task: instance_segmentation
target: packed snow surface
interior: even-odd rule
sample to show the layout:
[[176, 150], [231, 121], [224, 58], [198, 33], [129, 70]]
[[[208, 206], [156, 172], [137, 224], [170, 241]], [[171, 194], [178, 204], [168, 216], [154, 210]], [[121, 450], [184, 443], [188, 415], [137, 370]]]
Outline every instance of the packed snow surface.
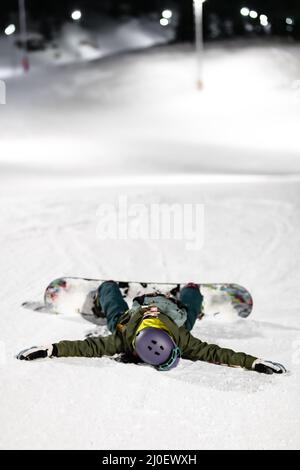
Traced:
[[[1, 256], [0, 413], [2, 449], [126, 449], [130, 448], [163, 449], [275, 449], [300, 448], [300, 325], [299, 316], [300, 294], [300, 162], [299, 119], [300, 103], [297, 85], [300, 75], [299, 46], [275, 43], [212, 45], [206, 53], [206, 90], [202, 93], [194, 89], [194, 57], [192, 48], [185, 46], [169, 46], [142, 53], [129, 54], [87, 64], [74, 64], [7, 81], [7, 105], [0, 108], [0, 213], [1, 217], [0, 250]], [[45, 288], [51, 279], [68, 275], [98, 278], [171, 282], [236, 282], [248, 288], [254, 297], [254, 312], [247, 320], [229, 321], [208, 318], [198, 322], [192, 333], [201, 339], [267, 359], [282, 362], [290, 371], [284, 376], [271, 376], [199, 362], [181, 361], [177, 368], [167, 373], [159, 373], [150, 367], [120, 364], [108, 358], [65, 358], [32, 362], [18, 362], [14, 355], [26, 347], [69, 339], [81, 339], [95, 327], [75, 314], [55, 315], [22, 309], [23, 301], [41, 302]], [[205, 204], [204, 246], [196, 251], [187, 249], [186, 240], [99, 240], [99, 207], [106, 203], [118, 207], [121, 195], [130, 204]], [[105, 325], [99, 331], [108, 334]]]

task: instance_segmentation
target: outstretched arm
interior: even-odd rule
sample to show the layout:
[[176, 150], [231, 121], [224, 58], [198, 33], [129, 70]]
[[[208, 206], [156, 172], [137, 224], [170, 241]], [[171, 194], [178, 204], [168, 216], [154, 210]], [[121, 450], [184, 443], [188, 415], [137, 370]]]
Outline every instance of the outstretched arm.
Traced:
[[280, 364], [262, 360], [242, 352], [236, 352], [230, 349], [220, 347], [214, 344], [209, 344], [194, 337], [188, 332], [186, 332], [182, 342], [184, 346], [182, 349], [182, 357], [186, 359], [195, 360], [193, 361], [199, 360], [220, 365], [227, 365], [233, 367], [241, 367], [250, 370], [254, 370], [261, 373], [265, 373], [269, 374], [286, 372], [286, 369]]
[[18, 359], [23, 360], [32, 360], [50, 357], [91, 357], [112, 356], [123, 351], [123, 344], [122, 337], [117, 333], [104, 337], [90, 338], [80, 341], [63, 341], [46, 346], [34, 347], [28, 349], [20, 352], [17, 356]]

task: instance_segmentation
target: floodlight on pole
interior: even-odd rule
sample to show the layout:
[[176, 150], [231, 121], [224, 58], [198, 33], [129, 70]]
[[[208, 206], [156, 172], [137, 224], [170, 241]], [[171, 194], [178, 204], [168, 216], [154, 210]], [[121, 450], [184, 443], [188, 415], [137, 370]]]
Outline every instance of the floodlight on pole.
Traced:
[[262, 14], [261, 16], [260, 14], [260, 22], [262, 26], [267, 26], [269, 25], [269, 21], [267, 15]]
[[162, 17], [169, 20], [170, 19], [172, 18], [173, 14], [171, 10], [164, 10], [162, 13]]
[[253, 19], [254, 19], [258, 18], [258, 14], [255, 10], [251, 10], [249, 14], [249, 16]]
[[76, 10], [72, 12], [71, 17], [74, 21], [77, 21], [81, 19], [82, 17], [82, 12], [80, 10]]
[[4, 31], [7, 36], [9, 36], [15, 33], [16, 29], [16, 28], [14, 24], [10, 24], [10, 25], [6, 27]]
[[21, 41], [23, 49], [22, 65], [25, 72], [28, 72], [30, 67], [28, 54], [27, 45], [28, 36], [27, 31], [27, 26], [26, 9], [25, 0], [19, 0], [19, 11], [20, 33]]
[[203, 76], [204, 45], [203, 30], [203, 4], [206, 0], [193, 0], [194, 4], [195, 29], [196, 54], [197, 62], [197, 88], [202, 90], [204, 85]]
[[169, 20], [165, 18], [161, 18], [160, 21], [161, 26], [165, 26], [164, 27], [169, 25]]
[[245, 16], [249, 16], [250, 12], [249, 8], [245, 7], [243, 7], [240, 11], [241, 15], [247, 17]]

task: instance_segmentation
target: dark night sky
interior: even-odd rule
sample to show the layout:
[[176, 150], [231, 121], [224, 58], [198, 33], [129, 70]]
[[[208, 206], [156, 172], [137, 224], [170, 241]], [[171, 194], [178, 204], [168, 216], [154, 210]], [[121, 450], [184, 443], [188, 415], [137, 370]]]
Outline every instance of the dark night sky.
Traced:
[[[193, 22], [193, 0], [46, 0], [26, 0], [27, 9], [31, 19], [43, 23], [47, 22], [51, 17], [58, 25], [66, 20], [70, 18], [70, 12], [78, 8], [84, 12], [93, 11], [105, 12], [112, 15], [117, 16], [126, 10], [122, 9], [122, 5], [127, 4], [127, 11], [131, 15], [137, 15], [144, 12], [159, 11], [177, 4], [180, 14], [180, 32], [177, 37], [182, 40], [190, 40], [193, 33], [190, 26]], [[232, 19], [237, 25], [241, 20], [240, 10], [244, 5], [261, 13], [267, 14], [270, 19], [273, 27], [274, 34], [284, 32], [282, 24], [286, 16], [292, 16], [299, 19], [295, 25], [296, 37], [300, 37], [300, 0], [207, 0], [204, 9], [206, 19], [210, 13], [216, 13], [222, 19]], [[1, 8], [0, 27], [4, 27], [10, 21], [17, 21], [15, 15], [18, 10], [18, 0], [1, 0]], [[235, 33], [239, 34], [238, 25]], [[276, 21], [278, 26], [276, 31]]]
[[[166, 6], [171, 3], [167, 0], [129, 0], [122, 2], [122, 0], [53, 0], [49, 1], [33, 0], [26, 0], [27, 8], [33, 13], [38, 13], [42, 14], [53, 13], [64, 15], [65, 12], [78, 7], [85, 8], [102, 8], [106, 6], [112, 9], [116, 9], [123, 3], [129, 3], [137, 12], [142, 11], [147, 11]], [[286, 12], [300, 10], [299, 0], [218, 0], [207, 0], [205, 8], [226, 15], [238, 10], [243, 6], [247, 6], [260, 10], [265, 9], [267, 13]], [[1, 9], [2, 13], [17, 10], [18, 0], [1, 0]], [[176, 4], [192, 2], [192, 0], [171, 0]]]

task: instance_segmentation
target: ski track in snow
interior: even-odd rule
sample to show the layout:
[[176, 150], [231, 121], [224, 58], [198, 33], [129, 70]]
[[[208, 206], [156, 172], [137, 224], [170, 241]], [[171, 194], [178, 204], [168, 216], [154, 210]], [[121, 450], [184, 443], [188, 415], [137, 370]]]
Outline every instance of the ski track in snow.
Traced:
[[[243, 125], [254, 125], [255, 135], [252, 142], [242, 141], [247, 134], [242, 125], [237, 130], [243, 134], [237, 148], [222, 125], [229, 101], [225, 93], [220, 107], [217, 99], [201, 136], [197, 128], [203, 124], [195, 95], [181, 87], [189, 82], [186, 73], [192, 62], [189, 49], [179, 47], [162, 49], [145, 55], [130, 55], [98, 64], [55, 71], [49, 73], [49, 89], [39, 84], [39, 75], [32, 77], [33, 83], [25, 81], [26, 97], [18, 80], [10, 83], [14, 93], [10, 104], [0, 116], [3, 140], [0, 158], [0, 252], [1, 258], [0, 383], [0, 448], [41, 449], [124, 449], [133, 448], [174, 449], [255, 448], [260, 449], [299, 448], [300, 436], [300, 332], [299, 309], [300, 249], [300, 181], [282, 177], [282, 172], [291, 176], [299, 166], [298, 160], [291, 156], [299, 143], [289, 140], [288, 156], [282, 151], [280, 137], [273, 152], [262, 155], [258, 149], [262, 121], [252, 122], [250, 116]], [[68, 339], [81, 339], [91, 332], [108, 333], [105, 324], [96, 328], [79, 316], [35, 312], [21, 307], [23, 301], [41, 303], [44, 289], [53, 278], [68, 276], [170, 282], [236, 282], [248, 288], [254, 297], [254, 312], [248, 319], [235, 322], [207, 319], [197, 322], [193, 334], [203, 340], [284, 363], [290, 372], [284, 376], [269, 376], [197, 362], [181, 361], [177, 368], [163, 375], [149, 367], [121, 364], [109, 359], [63, 358], [29, 363], [16, 361], [14, 355], [25, 347]], [[101, 203], [117, 204], [119, 196], [127, 196], [129, 203], [196, 203], [205, 205], [205, 242], [201, 251], [188, 251], [184, 241], [124, 240], [98, 240], [97, 235], [97, 209]], [[210, 48], [207, 75], [212, 81], [211, 90], [202, 102], [206, 114], [216, 79], [227, 62], [239, 67], [243, 56], [252, 61], [254, 83], [261, 83], [260, 65], [267, 64], [262, 83], [266, 101], [265, 118], [274, 112], [272, 101], [274, 93], [283, 106], [283, 119], [296, 128], [299, 105], [291, 106], [290, 115], [284, 114], [290, 99], [282, 89], [299, 71], [298, 51], [292, 48], [287, 51], [294, 59], [286, 77], [282, 76], [282, 67], [289, 59], [284, 51], [289, 47], [238, 48], [229, 60], [225, 47]], [[126, 178], [143, 170], [149, 178], [148, 183], [122, 185], [104, 184], [116, 168]], [[214, 170], [218, 173], [278, 173], [278, 178], [243, 180], [214, 181]], [[156, 184], [155, 174], [164, 176], [174, 171], [183, 177], [183, 184]], [[166, 122], [177, 106], [182, 106], [186, 126], [181, 129], [182, 119]], [[98, 135], [90, 147], [87, 133], [80, 142], [79, 125]], [[184, 182], [184, 173], [200, 174], [204, 179], [197, 183]], [[61, 113], [57, 113], [57, 96], [67, 90], [71, 99], [60, 104]], [[23, 120], [31, 96], [35, 101], [27, 122]], [[265, 135], [274, 134], [281, 122], [274, 120]], [[83, 90], [87, 78], [97, 85], [96, 89]], [[65, 140], [66, 126], [79, 140]], [[160, 98], [169, 108], [158, 113]], [[29, 129], [36, 129], [40, 140], [35, 140]], [[236, 67], [242, 78], [248, 69]], [[233, 114], [242, 106], [236, 98]], [[210, 181], [205, 180], [205, 171], [211, 173]], [[275, 86], [270, 91], [268, 87], [274, 77]], [[170, 85], [168, 69], [174, 79]], [[150, 74], [151, 80], [141, 81]], [[245, 101], [249, 107], [252, 97]]]

